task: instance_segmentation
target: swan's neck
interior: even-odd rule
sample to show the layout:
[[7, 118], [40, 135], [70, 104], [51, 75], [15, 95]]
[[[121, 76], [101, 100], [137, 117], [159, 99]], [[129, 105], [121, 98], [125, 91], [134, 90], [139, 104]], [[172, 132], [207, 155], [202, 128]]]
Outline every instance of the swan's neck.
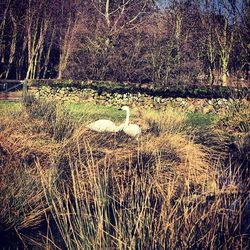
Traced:
[[126, 110], [126, 117], [125, 122], [125, 126], [128, 126], [129, 124], [129, 117], [130, 113], [129, 115], [129, 110]]

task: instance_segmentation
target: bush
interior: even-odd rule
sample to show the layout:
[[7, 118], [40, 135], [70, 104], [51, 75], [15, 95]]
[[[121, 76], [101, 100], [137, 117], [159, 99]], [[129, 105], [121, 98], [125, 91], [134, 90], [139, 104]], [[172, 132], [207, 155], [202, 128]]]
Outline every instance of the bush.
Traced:
[[220, 118], [217, 124], [217, 128], [218, 127], [229, 132], [248, 133], [250, 130], [250, 106], [249, 102], [244, 100], [234, 100], [234, 101], [229, 107], [229, 109], [224, 112], [220, 114]]
[[51, 101], [41, 99], [40, 101], [33, 96], [27, 96], [24, 100], [24, 105], [28, 114], [31, 119], [39, 120], [42, 121], [42, 127], [38, 128], [50, 134], [55, 140], [55, 141], [59, 142], [68, 137], [72, 134], [74, 127], [71, 117], [70, 112], [61, 104]]

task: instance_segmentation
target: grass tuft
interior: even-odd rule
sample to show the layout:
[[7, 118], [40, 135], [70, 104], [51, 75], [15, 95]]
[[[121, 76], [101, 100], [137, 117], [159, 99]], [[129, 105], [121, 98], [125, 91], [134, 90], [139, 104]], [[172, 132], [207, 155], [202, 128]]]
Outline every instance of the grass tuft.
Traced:
[[63, 140], [71, 135], [74, 127], [69, 110], [65, 108], [62, 104], [54, 102], [50, 100], [42, 100], [44, 99], [39, 100], [32, 96], [27, 96], [24, 100], [24, 106], [29, 117], [29, 118], [39, 122], [42, 124], [37, 129], [43, 130], [50, 134], [54, 139], [54, 140], [58, 142]]

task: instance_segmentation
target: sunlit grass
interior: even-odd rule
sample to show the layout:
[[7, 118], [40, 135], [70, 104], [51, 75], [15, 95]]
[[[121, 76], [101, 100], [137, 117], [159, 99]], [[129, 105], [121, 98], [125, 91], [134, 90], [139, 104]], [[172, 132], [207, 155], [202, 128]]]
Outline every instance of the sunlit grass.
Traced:
[[[234, 207], [234, 201], [241, 198], [234, 190], [226, 188], [220, 190], [218, 186], [213, 184], [217, 177], [210, 168], [203, 169], [205, 163], [199, 149], [189, 141], [185, 141], [180, 135], [178, 139], [169, 135], [169, 138], [158, 139], [158, 143], [154, 142], [151, 148], [146, 145], [137, 152], [136, 148], [129, 153], [139, 153], [133, 158], [132, 154], [130, 160], [124, 159], [117, 165], [112, 165], [116, 162], [109, 161], [109, 156], [105, 155], [105, 161], [101, 162], [94, 152], [96, 149], [81, 141], [76, 142], [75, 148], [81, 149], [76, 156], [69, 155], [69, 169], [67, 182], [63, 184], [54, 182], [53, 178], [49, 178], [42, 165], [37, 165], [43, 185], [45, 195], [55, 221], [66, 248], [71, 249], [149, 249], [215, 249], [222, 248], [245, 249], [247, 236], [241, 233], [241, 225], [247, 200], [242, 203], [239, 208]], [[165, 150], [174, 151], [173, 147], [178, 148], [176, 156], [184, 159], [183, 166], [179, 165], [174, 170], [174, 160], [167, 165], [164, 153], [168, 154]], [[114, 150], [113, 157], [119, 157], [118, 152]], [[149, 153], [152, 157], [150, 162], [146, 157]], [[47, 234], [48, 239], [53, 238], [52, 234]], [[171, 139], [170, 146], [166, 142]], [[161, 147], [165, 142], [165, 148]], [[199, 169], [194, 169], [199, 165]]]
[[[163, 125], [167, 119], [171, 122], [172, 117], [175, 117], [175, 119], [183, 120], [185, 115], [186, 125], [193, 127], [199, 128], [206, 127], [210, 127], [214, 125], [218, 120], [218, 115], [214, 113], [210, 114], [194, 113], [185, 113], [180, 110], [170, 108], [165, 111], [160, 112], [152, 109], [148, 110], [139, 109], [139, 114], [137, 110], [131, 109], [131, 120], [132, 120], [141, 115], [146, 117], [144, 118], [149, 121], [157, 119], [162, 125], [159, 126], [167, 126], [167, 124]], [[65, 109], [70, 111], [74, 120], [80, 123], [83, 123], [100, 119], [107, 119], [111, 120], [115, 122], [123, 122], [125, 118], [125, 111], [119, 110], [120, 106], [105, 106], [99, 105], [92, 103], [83, 103], [67, 102], [62, 105]], [[0, 114], [4, 115], [4, 114], [12, 112], [17, 112], [21, 110], [22, 106], [21, 102], [0, 101]]]
[[[118, 107], [112, 106], [105, 106], [99, 105], [92, 103], [69, 103], [69, 102], [64, 104], [65, 107], [71, 111], [75, 119], [79, 121], [91, 121], [101, 119], [107, 119], [111, 120], [115, 122], [122, 122], [125, 118], [125, 112], [118, 109], [122, 107], [120, 106], [116, 106]], [[133, 111], [131, 115], [133, 118]]]
[[[55, 182], [44, 173], [44, 167], [38, 163], [37, 167], [40, 171], [45, 194], [63, 241], [67, 249], [86, 249], [99, 248], [134, 249], [139, 246], [139, 249], [163, 247], [167, 244], [169, 249], [175, 249], [180, 244], [193, 244], [189, 241], [183, 242], [178, 232], [185, 228], [181, 222], [184, 214], [187, 218], [187, 227], [189, 223], [188, 213], [183, 214], [182, 204], [186, 198], [191, 199], [194, 186], [200, 186], [200, 191], [194, 192], [202, 195], [201, 190], [205, 193], [211, 190], [210, 182], [214, 181], [213, 171], [207, 171], [206, 162], [201, 153], [199, 148], [193, 147], [192, 143], [179, 136], [158, 138], [153, 144], [145, 141], [139, 150], [136, 145], [127, 146], [123, 144], [124, 148], [127, 147], [127, 156], [121, 155], [118, 148], [112, 152], [113, 159], [107, 159], [111, 156], [105, 155], [105, 160], [101, 162], [96, 152], [97, 148], [91, 148], [92, 143], [83, 143], [83, 134], [80, 141], [75, 141], [67, 151], [73, 152], [69, 156], [69, 171], [67, 183], [62, 185]], [[177, 154], [168, 160], [167, 154]], [[82, 149], [74, 155], [74, 148]], [[191, 233], [193, 242], [195, 239], [195, 232]], [[173, 199], [179, 200], [177, 204], [172, 204]], [[170, 229], [171, 237], [167, 234]], [[174, 161], [178, 165], [174, 168]], [[183, 144], [179, 144], [181, 139]]]
[[22, 107], [21, 103], [19, 102], [8, 101], [4, 101], [0, 100], [0, 116], [2, 116], [14, 111], [20, 111]]
[[[230, 142], [230, 138], [214, 131], [215, 119], [206, 115], [189, 117], [183, 110], [169, 109], [162, 112], [151, 110], [132, 109], [132, 121], [141, 125], [143, 129], [142, 137], [137, 141], [120, 132], [116, 134], [110, 133], [96, 133], [85, 128], [84, 123], [99, 119], [110, 119], [119, 123], [125, 118], [125, 112], [117, 109], [120, 107], [104, 107], [88, 103], [84, 104], [68, 103], [55, 105], [47, 102], [39, 103], [31, 99], [32, 105], [26, 104], [17, 115], [9, 114], [1, 120], [0, 141], [0, 215], [5, 223], [3, 230], [13, 228], [19, 230], [39, 225], [41, 218], [47, 223], [47, 232], [42, 238], [45, 243], [40, 245], [47, 249], [53, 249], [60, 239], [62, 249], [149, 249], [195, 249], [244, 248], [247, 244], [247, 233], [243, 227], [249, 196], [242, 196], [243, 189], [233, 172], [228, 171], [228, 167], [225, 163], [228, 152], [226, 148]], [[248, 154], [248, 140], [245, 140], [239, 148], [243, 156]], [[241, 166], [248, 158], [238, 162]], [[57, 227], [51, 225], [52, 220]], [[12, 104], [4, 103], [5, 107]], [[220, 152], [225, 149], [224, 155]], [[225, 166], [220, 165], [224, 161]]]
[[166, 110], [162, 111], [156, 111], [152, 109], [142, 110], [139, 112], [143, 121], [147, 123], [147, 127], [154, 133], [158, 134], [163, 133], [178, 133], [182, 131], [183, 131], [187, 118], [186, 113], [183, 111], [179, 109], [174, 109], [170, 107], [169, 106]]
[[206, 114], [200, 113], [199, 112], [193, 113], [188, 112], [187, 115], [187, 119], [186, 124], [192, 127], [201, 128], [208, 127], [212, 127], [219, 119], [218, 114], [214, 113], [210, 113]]
[[[107, 119], [111, 120], [115, 122], [123, 122], [125, 119], [126, 114], [124, 111], [120, 110], [121, 106], [107, 106], [99, 105], [92, 103], [86, 103], [66, 102], [62, 104], [60, 104], [61, 107], [66, 109], [66, 110], [70, 111], [71, 115], [75, 122], [84, 123], [100, 119]], [[2, 114], [3, 115], [9, 113], [13, 111], [17, 111], [15, 112], [21, 111], [22, 107], [22, 103], [18, 102], [2, 101], [0, 101], [0, 115]], [[131, 117], [132, 121], [134, 116], [135, 118], [136, 113], [134, 110], [131, 110]]]

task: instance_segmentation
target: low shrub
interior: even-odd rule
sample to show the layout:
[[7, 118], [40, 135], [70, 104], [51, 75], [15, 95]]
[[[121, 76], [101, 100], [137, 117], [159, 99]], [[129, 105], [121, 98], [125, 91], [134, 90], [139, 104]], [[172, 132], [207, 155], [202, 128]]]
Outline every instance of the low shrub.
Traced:
[[70, 116], [70, 112], [63, 105], [50, 100], [45, 100], [43, 99], [39, 100], [32, 96], [27, 96], [24, 100], [24, 106], [30, 118], [33, 119], [38, 120], [42, 122], [41, 126], [37, 128], [44, 131], [45, 131], [51, 135], [57, 142], [61, 141], [64, 139], [69, 137], [72, 133], [74, 128], [74, 124]]
[[159, 134], [164, 133], [178, 133], [184, 130], [186, 118], [186, 114], [183, 111], [175, 109], [168, 107], [167, 109], [163, 111], [147, 110], [140, 111], [140, 115], [142, 116], [144, 123], [145, 121], [144, 127], [150, 129], [148, 130], [152, 132], [159, 135]]
[[200, 129], [212, 127], [216, 122], [218, 118], [216, 114], [212, 113], [208, 114], [198, 113], [199, 112], [193, 113], [189, 112], [188, 114], [187, 112], [187, 117], [186, 122], [187, 126], [192, 126], [190, 127]]
[[220, 114], [220, 118], [217, 124], [217, 127], [223, 130], [227, 130], [229, 132], [248, 133], [250, 130], [250, 106], [249, 102], [243, 99], [244, 100], [236, 100], [230, 105], [228, 110], [226, 110]]

